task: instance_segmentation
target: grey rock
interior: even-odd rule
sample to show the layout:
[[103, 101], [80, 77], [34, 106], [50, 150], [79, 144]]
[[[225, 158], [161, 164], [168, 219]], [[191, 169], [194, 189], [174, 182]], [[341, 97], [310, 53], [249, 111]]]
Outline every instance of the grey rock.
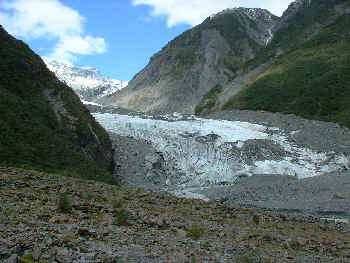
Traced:
[[18, 256], [14, 254], [12, 255], [7, 259], [2, 262], [6, 263], [17, 263], [18, 261]]
[[187, 232], [181, 229], [177, 229], [177, 236], [181, 239], [185, 239], [187, 236]]
[[1, 238], [0, 239], [0, 246], [6, 247], [7, 248], [11, 248], [15, 246], [15, 243], [13, 243], [5, 239]]
[[56, 258], [54, 259], [60, 263], [69, 263], [73, 261], [73, 258], [70, 252], [65, 248], [56, 248]]
[[39, 260], [41, 256], [41, 249], [37, 246], [35, 246], [32, 253], [32, 256], [35, 261], [39, 261]]

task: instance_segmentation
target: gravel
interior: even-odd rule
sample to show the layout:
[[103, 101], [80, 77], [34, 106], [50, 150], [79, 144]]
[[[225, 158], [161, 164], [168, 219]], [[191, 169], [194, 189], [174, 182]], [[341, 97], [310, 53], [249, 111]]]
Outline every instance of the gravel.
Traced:
[[350, 173], [345, 173], [341, 174], [328, 174], [299, 180], [291, 176], [275, 175], [256, 175], [248, 178], [240, 179], [236, 184], [228, 186], [217, 186], [195, 191], [196, 192], [224, 204], [250, 208], [295, 214], [299, 214], [310, 215], [332, 219], [348, 219], [350, 211]]

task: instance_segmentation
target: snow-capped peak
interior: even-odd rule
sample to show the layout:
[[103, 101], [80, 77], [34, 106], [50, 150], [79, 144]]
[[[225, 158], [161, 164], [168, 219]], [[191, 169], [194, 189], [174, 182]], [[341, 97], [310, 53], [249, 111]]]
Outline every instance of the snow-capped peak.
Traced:
[[49, 69], [56, 75], [58, 79], [65, 83], [73, 89], [80, 97], [82, 99], [89, 101], [93, 101], [98, 98], [109, 95], [127, 86], [129, 82], [123, 82], [119, 80], [102, 76], [98, 69], [91, 67], [77, 67], [73, 65], [68, 63], [50, 59], [43, 57], [43, 59]]

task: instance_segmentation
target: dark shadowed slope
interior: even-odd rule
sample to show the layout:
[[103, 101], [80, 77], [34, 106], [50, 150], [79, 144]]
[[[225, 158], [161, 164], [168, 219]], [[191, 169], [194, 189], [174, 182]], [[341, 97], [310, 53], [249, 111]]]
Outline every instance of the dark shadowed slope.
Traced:
[[112, 182], [113, 178], [108, 171], [112, 168], [112, 147], [108, 135], [102, 127], [96, 122], [71, 89], [57, 79], [46, 67], [40, 57], [30, 50], [26, 44], [13, 38], [0, 25], [0, 156], [0, 164], [4, 165], [32, 167], [45, 170], [62, 172], [66, 174]]

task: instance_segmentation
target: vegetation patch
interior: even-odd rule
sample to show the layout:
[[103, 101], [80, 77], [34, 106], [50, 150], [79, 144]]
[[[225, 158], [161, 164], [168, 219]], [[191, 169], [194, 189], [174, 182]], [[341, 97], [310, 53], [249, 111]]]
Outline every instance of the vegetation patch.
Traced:
[[288, 26], [282, 28], [276, 32], [270, 44], [264, 49], [259, 52], [255, 58], [251, 60], [245, 65], [245, 69], [249, 70], [262, 64], [275, 57], [278, 50], [282, 50], [285, 52], [289, 52], [299, 48], [311, 35], [317, 33], [319, 28], [323, 27], [332, 15], [332, 11], [335, 5], [345, 3], [347, 0], [319, 0], [317, 1], [310, 1], [310, 6], [306, 8], [302, 8], [292, 17], [294, 18], [288, 20]]
[[128, 226], [129, 224], [128, 219], [129, 221], [129, 215], [126, 209], [122, 208], [118, 209], [115, 209], [113, 214], [115, 219], [115, 224], [121, 226]]
[[67, 194], [63, 193], [64, 194], [60, 194], [58, 201], [58, 208], [61, 212], [66, 213], [70, 213], [72, 210], [72, 202], [70, 198]]
[[202, 226], [198, 224], [194, 223], [187, 229], [187, 237], [192, 238], [190, 239], [196, 240], [200, 239], [203, 235], [205, 231], [203, 226]]
[[224, 110], [237, 109], [262, 110], [274, 112], [292, 113], [306, 118], [319, 120], [337, 122], [350, 128], [350, 104], [348, 103], [350, 100], [350, 35], [347, 30], [350, 26], [350, 15], [344, 15], [333, 24], [326, 28], [318, 35], [295, 50], [279, 58], [267, 71], [247, 85], [247, 87], [229, 100], [223, 108]]
[[218, 84], [213, 88], [201, 99], [200, 103], [196, 106], [195, 110], [195, 114], [198, 115], [209, 113], [214, 107], [218, 105], [219, 101], [219, 98], [218, 98], [220, 94], [223, 90], [222, 86], [219, 84]]

